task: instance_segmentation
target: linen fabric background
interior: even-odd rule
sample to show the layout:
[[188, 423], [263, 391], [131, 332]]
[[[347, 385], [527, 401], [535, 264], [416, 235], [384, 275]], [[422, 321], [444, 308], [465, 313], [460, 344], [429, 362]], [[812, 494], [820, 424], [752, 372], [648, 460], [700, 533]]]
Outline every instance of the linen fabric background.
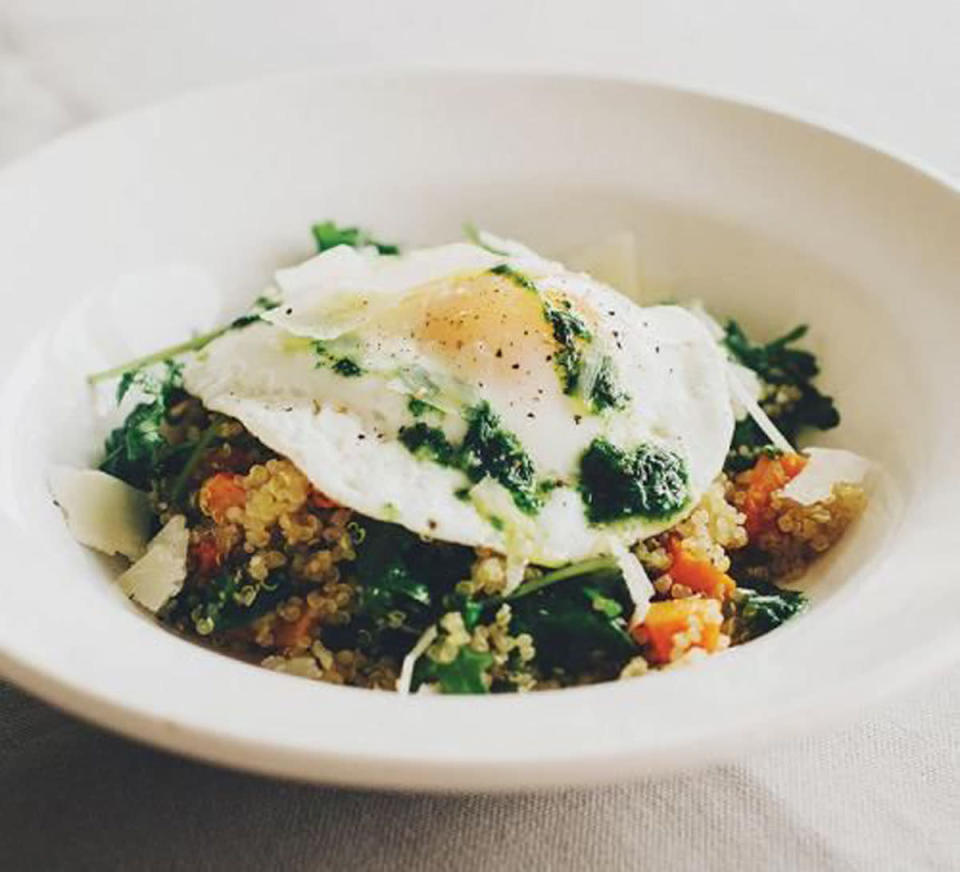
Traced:
[[[702, 771], [593, 789], [495, 797], [382, 794], [303, 786], [224, 771], [148, 749], [80, 723], [9, 687], [0, 685], [0, 860], [5, 869], [256, 869], [659, 870], [960, 869], [960, 665], [840, 726]], [[960, 5], [944, 0], [917, 0], [913, 3], [795, 0], [718, 3], [714, 0], [554, 2], [422, 0], [418, 3], [312, 0], [153, 0], [133, 4], [120, 0], [0, 0], [0, 162], [6, 162], [73, 126], [202, 85], [308, 65], [391, 61], [577, 70], [643, 76], [758, 101], [826, 121], [921, 159], [940, 171], [960, 178]]]

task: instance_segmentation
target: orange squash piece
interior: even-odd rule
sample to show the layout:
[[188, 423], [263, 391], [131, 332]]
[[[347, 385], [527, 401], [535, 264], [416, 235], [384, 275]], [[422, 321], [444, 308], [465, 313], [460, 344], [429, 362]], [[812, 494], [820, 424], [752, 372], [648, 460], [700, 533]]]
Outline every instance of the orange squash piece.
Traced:
[[771, 521], [769, 509], [772, 494], [781, 489], [801, 472], [808, 462], [808, 458], [798, 454], [785, 454], [778, 457], [760, 456], [752, 469], [745, 474], [747, 488], [741, 508], [746, 517], [745, 525], [748, 535], [752, 538], [765, 529]]
[[201, 487], [199, 495], [199, 505], [204, 512], [219, 522], [223, 521], [227, 510], [233, 507], [243, 507], [246, 502], [246, 492], [241, 483], [242, 477], [238, 475], [225, 472], [218, 472], [206, 480]]
[[[717, 601], [692, 597], [651, 603], [643, 622], [633, 630], [636, 640], [645, 648], [645, 655], [653, 664], [667, 664], [695, 646], [712, 653], [725, 647], [726, 637], [721, 634], [722, 614]], [[679, 634], [686, 634], [686, 639], [676, 640]]]
[[671, 536], [667, 543], [672, 560], [669, 573], [675, 583], [681, 584], [706, 597], [723, 600], [734, 593], [736, 589], [736, 583], [730, 576], [718, 569], [708, 560], [693, 557], [682, 545], [679, 536]]

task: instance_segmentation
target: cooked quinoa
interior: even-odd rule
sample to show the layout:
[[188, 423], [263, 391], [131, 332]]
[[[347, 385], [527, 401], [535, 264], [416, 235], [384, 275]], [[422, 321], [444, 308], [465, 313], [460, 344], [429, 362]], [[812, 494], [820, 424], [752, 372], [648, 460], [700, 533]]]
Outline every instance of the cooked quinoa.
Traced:
[[[159, 612], [159, 619], [183, 635], [272, 670], [331, 683], [386, 690], [395, 688], [404, 656], [426, 627], [436, 626], [436, 634], [417, 665], [417, 686], [425, 692], [449, 689], [448, 671], [459, 673], [457, 690], [478, 692], [531, 691], [635, 677], [723, 650], [755, 636], [747, 605], [754, 596], [788, 596], [769, 585], [795, 576], [838, 539], [865, 506], [863, 488], [840, 483], [824, 501], [803, 506], [775, 492], [759, 511], [749, 505], [753, 470], [720, 476], [679, 524], [663, 533], [636, 543], [635, 550], [655, 589], [650, 608], [668, 627], [667, 645], [644, 625], [626, 627], [630, 602], [614, 574], [598, 579], [587, 603], [569, 601], [577, 580], [512, 600], [506, 596], [507, 559], [493, 551], [430, 542], [397, 527], [368, 519], [327, 499], [289, 460], [275, 455], [234, 420], [207, 412], [196, 399], [185, 396], [171, 409], [167, 434], [173, 442], [196, 443], [204, 432], [216, 434], [194, 465], [175, 503], [170, 500], [170, 476], [156, 479], [150, 496], [160, 524], [179, 511], [186, 515], [189, 529], [188, 574], [182, 591]], [[457, 573], [439, 581], [443, 592], [429, 610], [381, 589], [362, 556], [369, 548], [443, 552], [441, 563]], [[609, 636], [593, 649], [577, 627], [569, 639], [581, 649], [558, 658], [554, 649], [563, 638], [562, 619], [547, 613], [583, 607], [594, 613]], [[678, 552], [719, 579], [730, 579], [730, 589], [720, 596], [675, 577]], [[524, 581], [536, 583], [552, 570], [530, 565]], [[610, 618], [624, 623], [614, 645]], [[791, 613], [796, 603], [786, 598], [775, 605]]]
[[[277, 672], [330, 683], [373, 689], [449, 693], [528, 692], [633, 678], [694, 663], [771, 631], [805, 607], [804, 594], [778, 586], [801, 576], [814, 560], [835, 545], [867, 505], [861, 485], [837, 481], [817, 501], [800, 502], [789, 488], [813, 457], [788, 450], [804, 430], [833, 428], [840, 419], [831, 399], [814, 387], [817, 366], [813, 354], [793, 346], [806, 330], [802, 326], [765, 345], [754, 345], [732, 320], [720, 340], [730, 358], [757, 375], [759, 409], [737, 421], [723, 470], [692, 505], [683, 458], [650, 444], [629, 452], [597, 437], [580, 457], [580, 492], [589, 524], [616, 523], [628, 516], [623, 507], [586, 496], [585, 461], [600, 478], [616, 472], [617, 499], [642, 501], [651, 518], [676, 520], [669, 528], [613, 555], [555, 567], [519, 563], [490, 548], [474, 548], [418, 535], [397, 524], [367, 517], [329, 498], [289, 459], [271, 450], [237, 420], [210, 410], [185, 390], [179, 363], [156, 355], [148, 359], [165, 367], [162, 380], [141, 366], [121, 374], [118, 401], [135, 384], [147, 396], [109, 436], [101, 469], [148, 497], [155, 529], [186, 537], [185, 577], [155, 614], [160, 621], [184, 637]], [[535, 509], [560, 481], [534, 479], [530, 460], [513, 434], [502, 431], [488, 405], [472, 407], [464, 443], [455, 445], [420, 417], [439, 410], [410, 393], [411, 424], [400, 429], [403, 445], [463, 472], [473, 484], [496, 479], [521, 511]], [[581, 373], [580, 345], [590, 333], [572, 314], [552, 304], [543, 310], [554, 334], [569, 340], [554, 362], [571, 391]], [[596, 369], [590, 400], [597, 415], [630, 399], [616, 386], [609, 359]], [[365, 244], [390, 255], [396, 248], [326, 223], [313, 229], [319, 246]], [[318, 362], [350, 380], [364, 372], [357, 362], [314, 341]], [[255, 323], [274, 303], [262, 297], [252, 312], [203, 340]], [[525, 277], [491, 269], [499, 281], [524, 283]], [[643, 492], [650, 469], [661, 477]]]

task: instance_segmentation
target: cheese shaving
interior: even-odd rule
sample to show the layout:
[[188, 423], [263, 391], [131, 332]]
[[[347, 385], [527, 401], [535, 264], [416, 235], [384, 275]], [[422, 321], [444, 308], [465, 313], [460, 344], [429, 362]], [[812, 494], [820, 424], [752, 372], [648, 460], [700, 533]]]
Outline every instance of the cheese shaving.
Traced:
[[180, 591], [187, 574], [187, 557], [189, 538], [185, 515], [173, 516], [150, 542], [144, 555], [118, 578], [118, 584], [127, 595], [150, 611], [155, 613]]
[[396, 692], [403, 694], [410, 694], [414, 668], [417, 661], [437, 637], [438, 633], [436, 626], [431, 626], [422, 634], [408, 654], [404, 658], [401, 665], [401, 670], [395, 686]]
[[611, 551], [622, 574], [626, 587], [635, 607], [629, 622], [630, 627], [635, 626], [643, 621], [649, 608], [650, 601], [655, 592], [653, 585], [638, 558], [619, 542], [612, 542]]
[[49, 470], [49, 487], [57, 505], [63, 512], [69, 531], [78, 542], [109, 555], [120, 554], [132, 560], [140, 558], [146, 549], [149, 532], [151, 510], [147, 494], [132, 487], [119, 479], [98, 470], [78, 469], [66, 466], [55, 466]]
[[741, 404], [774, 446], [782, 452], [788, 454], [792, 454], [796, 451], [760, 406], [740, 377], [735, 364], [731, 363], [728, 370], [728, 381], [730, 385], [732, 396]]

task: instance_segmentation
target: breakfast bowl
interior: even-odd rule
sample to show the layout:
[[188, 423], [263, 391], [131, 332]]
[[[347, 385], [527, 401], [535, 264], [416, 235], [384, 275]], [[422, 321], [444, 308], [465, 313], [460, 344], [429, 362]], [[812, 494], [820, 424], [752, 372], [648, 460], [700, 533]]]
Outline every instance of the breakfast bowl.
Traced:
[[[0, 670], [6, 678], [51, 703], [124, 735], [211, 762], [308, 781], [403, 789], [503, 790], [610, 781], [718, 760], [805, 731], [919, 679], [960, 653], [960, 601], [952, 549], [960, 413], [949, 378], [957, 366], [960, 200], [950, 184], [899, 159], [822, 128], [753, 107], [651, 84], [562, 76], [420, 71], [357, 71], [290, 75], [191, 96], [69, 135], [0, 174], [0, 276], [5, 295], [0, 534], [10, 567], [0, 584]], [[799, 580], [810, 607], [777, 631], [684, 668], [627, 680], [543, 692], [465, 696], [372, 692], [279, 674], [212, 652], [158, 626], [114, 584], [121, 561], [91, 553], [73, 540], [49, 491], [51, 468], [99, 464], [103, 433], [87, 375], [230, 320], [271, 283], [274, 270], [310, 255], [308, 227], [327, 218], [376, 229], [377, 236], [414, 246], [455, 239], [468, 220], [558, 258], [615, 234], [632, 240], [631, 283], [643, 303], [698, 299], [712, 312], [769, 339], [802, 322], [823, 370], [819, 381], [843, 411], [840, 426], [815, 436], [817, 446], [854, 448], [872, 461], [869, 505], [846, 536]]]

